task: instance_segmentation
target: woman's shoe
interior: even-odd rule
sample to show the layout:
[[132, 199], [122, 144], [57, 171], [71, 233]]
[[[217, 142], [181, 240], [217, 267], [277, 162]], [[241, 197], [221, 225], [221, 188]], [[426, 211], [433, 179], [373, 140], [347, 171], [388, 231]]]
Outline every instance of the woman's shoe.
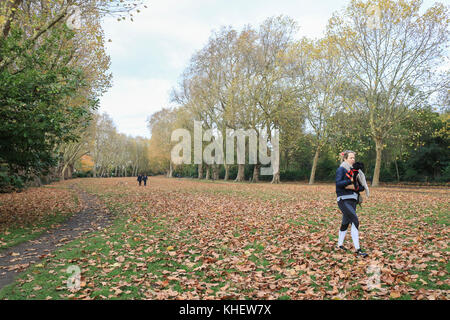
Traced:
[[359, 249], [356, 251], [356, 255], [359, 256], [364, 257], [364, 258], [368, 256], [368, 254], [364, 252], [361, 251], [363, 250]]

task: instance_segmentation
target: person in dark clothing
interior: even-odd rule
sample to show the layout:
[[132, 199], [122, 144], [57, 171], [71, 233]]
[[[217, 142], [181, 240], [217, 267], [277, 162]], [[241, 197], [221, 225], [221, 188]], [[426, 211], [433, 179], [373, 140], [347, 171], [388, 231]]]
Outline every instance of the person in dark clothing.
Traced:
[[343, 245], [348, 226], [351, 224], [351, 234], [356, 253], [358, 256], [367, 257], [367, 253], [362, 252], [359, 243], [359, 221], [356, 212], [356, 207], [358, 199], [358, 192], [362, 191], [366, 188], [362, 184], [358, 184], [355, 188], [352, 166], [355, 162], [355, 152], [348, 150], [341, 153], [342, 159], [343, 160], [340, 166], [336, 171], [336, 190], [338, 206], [343, 215], [338, 240], [338, 249], [348, 251]]
[[141, 183], [143, 178], [141, 174], [139, 174], [137, 178], [138, 183], [139, 181], [139, 186], [141, 186]]
[[144, 182], [144, 186], [146, 186], [146, 183], [148, 178], [146, 174], [142, 177], [142, 178]]

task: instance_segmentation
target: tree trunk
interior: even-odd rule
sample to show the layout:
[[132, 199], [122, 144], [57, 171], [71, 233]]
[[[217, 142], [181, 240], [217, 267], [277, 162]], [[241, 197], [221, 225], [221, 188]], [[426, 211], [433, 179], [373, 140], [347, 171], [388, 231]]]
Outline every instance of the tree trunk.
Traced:
[[381, 159], [383, 146], [383, 142], [382, 140], [378, 138], [379, 139], [375, 139], [376, 149], [376, 160], [374, 173], [372, 183], [372, 187], [377, 187], [379, 184], [380, 169], [381, 163]]
[[[279, 184], [280, 182], [280, 177], [279, 166], [278, 169], [273, 175], [273, 177], [271, 183], [274, 184]], [[273, 162], [272, 165], [273, 167]]]
[[288, 153], [289, 153], [287, 149], [285, 149], [284, 154], [284, 170], [287, 171], [288, 169], [289, 164], [289, 160]]
[[203, 179], [203, 163], [199, 164], [198, 165], [198, 179]]
[[205, 178], [206, 180], [210, 180], [210, 165], [206, 165], [206, 174]]
[[280, 183], [280, 174], [279, 169], [273, 176], [273, 178], [271, 182], [271, 183], [275, 183], [276, 184]]
[[434, 180], [436, 180], [440, 178], [441, 176], [441, 171], [439, 166], [435, 166], [434, 168], [434, 172], [433, 176]]
[[224, 164], [225, 170], [225, 174], [224, 181], [228, 181], [229, 179], [229, 166], [228, 164]]
[[65, 173], [68, 166], [69, 165], [65, 164], [62, 169], [60, 176], [61, 181], [62, 180], [65, 180], [66, 176]]
[[309, 183], [310, 185], [314, 184], [315, 180], [315, 174], [317, 166], [319, 156], [320, 152], [320, 148], [319, 145], [316, 149], [316, 150], [313, 162], [313, 166], [312, 166], [310, 178]]
[[262, 165], [258, 164], [255, 164], [254, 166], [253, 173], [252, 182], [259, 182], [260, 166]]
[[170, 162], [168, 176], [168, 178], [172, 178], [173, 176], [173, 168], [171, 160]]
[[34, 181], [37, 187], [41, 187], [43, 184], [41, 178], [38, 176], [37, 175], [34, 179]]
[[395, 165], [397, 177], [397, 182], [400, 182], [399, 169], [398, 171], [397, 159], [395, 159]]
[[[279, 166], [279, 162], [274, 168], [274, 169], [277, 168], [277, 170], [273, 175], [272, 181], [271, 182], [272, 184], [276, 184], [280, 183], [280, 177]], [[272, 136], [269, 124], [267, 124], [267, 131], [269, 139], [269, 140], [272, 144]], [[272, 158], [272, 152], [276, 151], [275, 150], [271, 150], [273, 151], [270, 151], [270, 155]], [[274, 163], [271, 163], [272, 166], [274, 166]]]
[[73, 175], [74, 168], [73, 164], [69, 164], [68, 167], [68, 172], [67, 176], [70, 180], [72, 177], [72, 173]]
[[217, 164], [213, 164], [213, 180], [219, 180], [219, 165]]
[[245, 180], [245, 164], [238, 164], [238, 171], [237, 178], [236, 176], [235, 182], [241, 182]]

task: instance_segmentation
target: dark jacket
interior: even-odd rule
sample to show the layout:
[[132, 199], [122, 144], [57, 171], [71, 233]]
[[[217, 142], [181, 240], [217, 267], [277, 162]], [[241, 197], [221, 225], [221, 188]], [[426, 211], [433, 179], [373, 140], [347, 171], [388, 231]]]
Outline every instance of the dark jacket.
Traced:
[[358, 192], [364, 191], [364, 187], [362, 185], [358, 185], [357, 192], [356, 192], [353, 190], [345, 189], [345, 187], [351, 184], [352, 184], [350, 177], [352, 177], [353, 173], [351, 170], [347, 171], [344, 167], [340, 166], [336, 171], [336, 193], [339, 201], [340, 199], [344, 200], [345, 199], [353, 199], [357, 200]]

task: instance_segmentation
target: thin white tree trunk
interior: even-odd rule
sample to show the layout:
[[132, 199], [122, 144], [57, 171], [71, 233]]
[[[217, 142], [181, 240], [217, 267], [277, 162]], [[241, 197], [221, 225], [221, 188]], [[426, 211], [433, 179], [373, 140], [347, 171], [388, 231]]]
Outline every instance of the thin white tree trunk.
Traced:
[[315, 155], [313, 161], [313, 166], [312, 166], [310, 178], [309, 183], [310, 185], [314, 184], [315, 180], [315, 175], [318, 161], [320, 152], [320, 148], [318, 145], [315, 152]]

